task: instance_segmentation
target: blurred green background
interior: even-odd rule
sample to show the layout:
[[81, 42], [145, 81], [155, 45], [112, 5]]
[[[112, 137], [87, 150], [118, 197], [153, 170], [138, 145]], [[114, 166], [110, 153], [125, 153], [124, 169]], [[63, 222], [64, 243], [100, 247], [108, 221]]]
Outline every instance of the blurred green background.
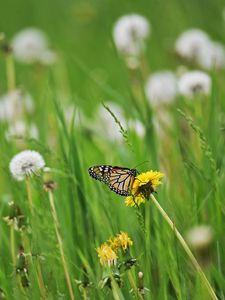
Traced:
[[[151, 24], [151, 35], [147, 42], [147, 57], [151, 70], [166, 69], [175, 69], [179, 62], [173, 52], [174, 42], [180, 33], [186, 29], [195, 27], [205, 30], [212, 38], [222, 42], [225, 42], [225, 24], [222, 12], [225, 5], [225, 1], [220, 0], [188, 1], [181, 0], [117, 1], [96, 1], [42, 1], [14, 1], [10, 0], [2, 3], [0, 13], [0, 27], [9, 39], [20, 30], [27, 27], [36, 27], [46, 32], [52, 45], [64, 59], [73, 93], [79, 97], [79, 105], [86, 109], [92, 109], [95, 103], [112, 97], [108, 91], [108, 95], [94, 82], [93, 77], [101, 87], [108, 84], [114, 90], [118, 90], [122, 97], [116, 100], [123, 102], [128, 97], [126, 75], [123, 65], [119, 59], [111, 38], [112, 27], [116, 20], [122, 15], [130, 13], [140, 13], [147, 17]], [[20, 66], [21, 70], [17, 76], [19, 84], [28, 85], [26, 74], [22, 72], [24, 67]], [[1, 71], [0, 92], [4, 91], [3, 72], [3, 66], [1, 60]]]
[[[141, 171], [157, 167], [157, 161], [153, 159], [155, 154], [168, 167], [165, 181], [157, 197], [182, 232], [199, 223], [207, 223], [215, 229], [215, 242], [213, 246], [214, 263], [207, 275], [212, 281], [222, 299], [225, 299], [225, 283], [222, 271], [225, 262], [224, 249], [224, 205], [222, 201], [224, 197], [224, 133], [220, 127], [225, 124], [224, 119], [225, 104], [224, 99], [224, 70], [212, 73], [214, 83], [212, 96], [207, 103], [209, 125], [205, 120], [205, 114], [195, 114], [195, 106], [180, 98], [179, 107], [196, 117], [194, 121], [202, 128], [211, 146], [216, 163], [222, 175], [211, 179], [211, 163], [204, 151], [199, 146], [199, 135], [186, 125], [192, 136], [190, 140], [182, 133], [180, 116], [177, 112], [177, 102], [170, 111], [173, 118], [173, 129], [167, 133], [168, 141], [157, 141], [155, 147], [148, 135], [142, 140], [130, 134], [134, 152], [124, 143], [116, 145], [100, 137], [96, 142], [96, 137], [81, 127], [66, 131], [67, 127], [63, 127], [57, 103], [59, 99], [83, 109], [87, 115], [94, 116], [97, 105], [108, 100], [117, 101], [130, 114], [135, 114], [135, 108], [128, 105], [131, 101], [131, 86], [130, 75], [118, 53], [112, 40], [112, 29], [115, 22], [120, 16], [131, 13], [139, 13], [146, 17], [151, 25], [151, 34], [146, 47], [146, 58], [149, 73], [162, 69], [170, 69], [174, 71], [182, 63], [174, 53], [174, 43], [180, 33], [190, 28], [199, 28], [205, 30], [212, 39], [225, 43], [225, 21], [223, 17], [225, 1], [219, 0], [178, 0], [120, 1], [116, 0], [88, 1], [1, 0], [0, 17], [0, 32], [4, 32], [8, 41], [19, 31], [28, 27], [35, 27], [44, 31], [47, 35], [53, 49], [57, 52], [59, 59], [55, 66], [45, 68], [35, 65], [25, 65], [15, 62], [16, 70], [16, 86], [25, 88], [35, 99], [36, 109], [33, 119], [37, 124], [40, 131], [40, 143], [28, 140], [25, 144], [27, 148], [34, 148], [41, 152], [49, 166], [61, 170], [65, 176], [56, 175], [60, 187], [55, 193], [57, 210], [72, 280], [83, 277], [81, 267], [83, 263], [87, 264], [91, 281], [97, 285], [102, 273], [102, 269], [97, 258], [96, 247], [120, 230], [128, 231], [134, 242], [133, 253], [138, 259], [146, 277], [146, 286], [151, 289], [150, 300], [160, 299], [193, 299], [191, 293], [195, 294], [195, 300], [207, 300], [206, 292], [201, 289], [198, 277], [190, 266], [185, 255], [167, 225], [149, 203], [142, 209], [148, 226], [148, 239], [142, 233], [135, 211], [126, 207], [119, 196], [112, 193], [98, 182], [93, 182], [86, 171], [88, 167], [96, 163], [118, 164], [133, 167], [150, 158], [150, 163], [139, 166]], [[50, 290], [50, 299], [67, 299], [68, 294], [57, 249], [51, 217], [46, 194], [41, 189], [40, 181], [33, 186], [37, 212], [35, 233], [38, 237], [34, 244], [47, 257], [43, 265], [44, 278]], [[24, 199], [26, 195], [25, 187], [11, 178], [8, 169], [8, 164], [13, 155], [21, 150], [14, 141], [9, 142], [2, 139], [1, 146], [1, 167], [0, 186], [2, 195], [11, 194], [24, 211], [29, 215]], [[12, 287], [11, 282], [12, 266], [9, 252], [8, 227], [2, 222], [3, 238], [0, 277], [4, 289], [9, 295]], [[0, 56], [0, 94], [7, 92], [7, 85], [4, 54]], [[108, 299], [110, 292], [100, 291], [96, 288], [93, 292], [95, 299]], [[129, 286], [125, 284], [124, 293], [127, 300], [130, 295]], [[5, 215], [6, 203], [3, 196], [4, 204], [1, 208], [1, 217]], [[75, 294], [79, 300], [80, 294], [73, 280]], [[19, 234], [17, 240], [17, 251], [19, 243]], [[61, 297], [59, 291], [67, 295]], [[221, 119], [216, 118], [219, 111]], [[53, 136], [53, 143], [48, 142]], [[199, 102], [196, 107], [201, 110]], [[162, 142], [163, 148], [157, 146]], [[4, 131], [1, 127], [2, 138]]]

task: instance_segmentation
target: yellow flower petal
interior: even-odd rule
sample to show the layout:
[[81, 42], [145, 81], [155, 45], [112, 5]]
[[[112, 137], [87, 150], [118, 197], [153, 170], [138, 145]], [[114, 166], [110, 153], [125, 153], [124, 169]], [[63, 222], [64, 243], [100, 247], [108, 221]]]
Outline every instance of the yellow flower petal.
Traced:
[[121, 231], [120, 234], [118, 234], [116, 238], [117, 242], [121, 249], [125, 251], [126, 250], [131, 246], [133, 245], [133, 242], [129, 237], [127, 233]]
[[106, 265], [110, 266], [111, 265], [116, 264], [117, 256], [116, 252], [106, 243], [105, 243], [98, 247], [97, 249], [98, 257], [100, 258], [100, 262], [101, 264], [106, 266]]
[[138, 206], [143, 203], [145, 203], [146, 200], [145, 197], [144, 197], [140, 195], [135, 197], [134, 196], [130, 196], [126, 197], [125, 202], [126, 206]]
[[145, 203], [146, 199], [148, 199], [151, 193], [155, 191], [156, 187], [161, 184], [161, 179], [164, 175], [163, 173], [155, 171], [149, 171], [140, 174], [136, 177], [133, 184], [131, 193], [132, 195], [127, 197], [125, 200], [126, 205], [129, 206], [138, 206], [142, 203]]

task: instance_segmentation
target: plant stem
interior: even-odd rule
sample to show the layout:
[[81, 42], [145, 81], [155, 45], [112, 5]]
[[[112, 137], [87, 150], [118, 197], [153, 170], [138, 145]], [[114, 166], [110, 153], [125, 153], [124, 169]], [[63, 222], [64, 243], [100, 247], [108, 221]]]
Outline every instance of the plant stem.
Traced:
[[152, 193], [150, 196], [150, 197], [152, 201], [160, 212], [163, 217], [169, 225], [175, 234], [175, 235], [179, 241], [190, 259], [192, 263], [199, 275], [201, 279], [208, 291], [210, 295], [213, 300], [218, 300], [218, 299], [213, 289], [205, 275], [196, 259], [192, 253], [190, 249], [182, 236], [177, 229], [175, 225], [164, 210], [156, 199]]
[[55, 207], [54, 202], [53, 194], [50, 190], [48, 193], [49, 194], [49, 198], [51, 209], [52, 214], [54, 222], [55, 229], [56, 235], [58, 242], [59, 248], [63, 266], [66, 279], [68, 287], [71, 300], [75, 300], [74, 296], [71, 282], [68, 269], [65, 258], [64, 252], [62, 239], [59, 230], [59, 224]]
[[[44, 282], [41, 269], [40, 263], [37, 257], [37, 261], [36, 266], [35, 266], [33, 261], [31, 248], [30, 246], [30, 242], [28, 242], [27, 245], [27, 249], [29, 250], [31, 257], [31, 262], [34, 269], [36, 273], [38, 284], [40, 292], [42, 299], [46, 299], [46, 294]], [[26, 184], [27, 194], [29, 206], [30, 211], [31, 215], [31, 220], [32, 222], [33, 214], [33, 204], [31, 186], [30, 179], [27, 175], [26, 180]]]
[[15, 248], [15, 244], [14, 229], [12, 225], [10, 228], [10, 237], [11, 253], [13, 265], [13, 267], [14, 269], [16, 265], [16, 261]]
[[45, 287], [43, 279], [42, 274], [40, 263], [37, 257], [37, 271], [38, 285], [40, 290], [41, 296], [42, 298], [40, 299], [46, 299], [46, 294]]
[[33, 212], [33, 204], [32, 195], [30, 181], [29, 177], [27, 177], [26, 180], [26, 186], [28, 198], [29, 207], [31, 215], [32, 218]]
[[134, 292], [138, 298], [138, 299], [143, 300], [144, 298], [139, 291], [132, 276], [131, 269], [130, 271], [129, 269], [128, 274], [129, 281], [131, 285]]
[[7, 78], [8, 90], [9, 92], [15, 90], [16, 85], [15, 80], [15, 72], [14, 63], [13, 59], [12, 54], [7, 54], [6, 59], [6, 74]]

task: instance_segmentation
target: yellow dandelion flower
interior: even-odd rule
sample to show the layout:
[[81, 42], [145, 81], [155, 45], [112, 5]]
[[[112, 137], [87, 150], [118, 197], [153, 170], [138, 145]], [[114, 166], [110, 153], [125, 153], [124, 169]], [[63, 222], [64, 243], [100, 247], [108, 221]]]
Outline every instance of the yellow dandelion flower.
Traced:
[[131, 246], [133, 245], [133, 242], [129, 237], [127, 233], [121, 231], [120, 234], [117, 235], [115, 239], [120, 248], [125, 251], [126, 250]]
[[118, 257], [117, 256], [116, 252], [106, 243], [103, 243], [102, 245], [97, 248], [98, 257], [100, 258], [100, 263], [105, 266], [108, 265], [108, 266], [115, 265]]
[[134, 205], [140, 206], [141, 203], [145, 203], [146, 199], [149, 199], [151, 193], [155, 191], [157, 186], [161, 184], [161, 179], [164, 175], [163, 173], [155, 171], [147, 171], [149, 172], [142, 173], [138, 175], [135, 179], [132, 187], [131, 194], [130, 196], [126, 197], [125, 202], [127, 206], [136, 206]]
[[114, 237], [114, 238], [109, 239], [107, 242], [113, 251], [117, 252], [120, 246], [118, 243], [117, 238]]

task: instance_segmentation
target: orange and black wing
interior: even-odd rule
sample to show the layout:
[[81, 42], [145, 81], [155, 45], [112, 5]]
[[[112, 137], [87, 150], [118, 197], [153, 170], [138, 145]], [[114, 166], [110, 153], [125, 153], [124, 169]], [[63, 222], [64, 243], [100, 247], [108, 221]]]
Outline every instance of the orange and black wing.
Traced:
[[118, 167], [113, 167], [111, 170], [111, 171], [108, 183], [110, 189], [118, 194], [123, 196], [127, 196], [131, 194], [131, 189], [136, 175], [136, 171], [135, 169], [131, 169]]
[[94, 166], [89, 168], [88, 171], [90, 175], [91, 176], [95, 179], [100, 181], [103, 182], [108, 185], [111, 190], [120, 195], [125, 196], [129, 195], [131, 194], [131, 190], [136, 174], [136, 169], [132, 169], [114, 166], [105, 165], [101, 165], [99, 166]]
[[102, 165], [98, 166], [94, 166], [89, 168], [88, 171], [91, 177], [92, 177], [97, 180], [101, 181], [107, 184], [110, 176], [111, 170], [114, 167], [106, 165], [105, 165]]

